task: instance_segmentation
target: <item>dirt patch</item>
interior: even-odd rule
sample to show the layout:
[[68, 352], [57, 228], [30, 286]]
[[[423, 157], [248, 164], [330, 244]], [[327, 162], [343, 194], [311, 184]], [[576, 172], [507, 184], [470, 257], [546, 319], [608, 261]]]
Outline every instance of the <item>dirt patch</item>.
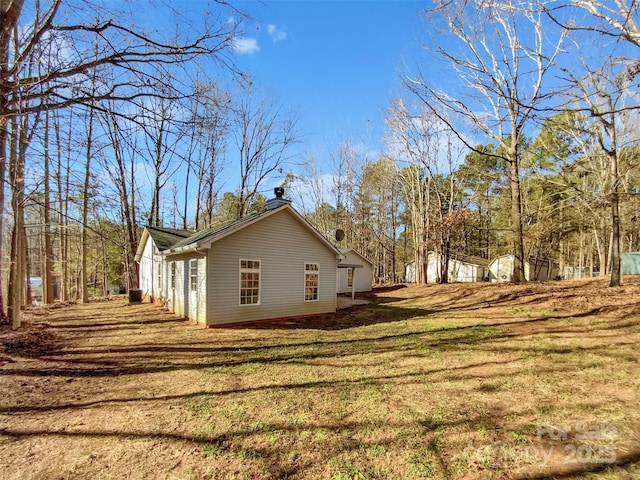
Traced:
[[48, 326], [40, 324], [36, 326], [26, 323], [22, 329], [14, 331], [7, 326], [0, 327], [0, 338], [2, 341], [0, 348], [0, 359], [11, 359], [12, 356], [36, 357], [44, 355], [56, 348], [56, 339], [55, 334], [46, 328]]
[[413, 285], [390, 286], [362, 296], [372, 302], [328, 315], [241, 328], [203, 329], [150, 304], [128, 305], [124, 299], [55, 308], [32, 315], [25, 330], [0, 329], [0, 456], [3, 479], [97, 478], [394, 479], [581, 478], [590, 473], [599, 479], [640, 479], [640, 279], [625, 276], [624, 286], [610, 290], [603, 279], [518, 285], [493, 284]]

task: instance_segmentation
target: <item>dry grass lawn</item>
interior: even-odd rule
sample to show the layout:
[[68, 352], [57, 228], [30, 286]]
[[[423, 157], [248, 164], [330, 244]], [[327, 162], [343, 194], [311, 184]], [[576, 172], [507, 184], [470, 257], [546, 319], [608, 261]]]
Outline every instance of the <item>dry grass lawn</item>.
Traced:
[[608, 289], [604, 280], [571, 281], [521, 285], [467, 284], [392, 287], [374, 292], [372, 304], [316, 319], [234, 329], [201, 329], [150, 304], [127, 306], [124, 299], [33, 312], [30, 327], [17, 333], [2, 329], [0, 357], [0, 479], [420, 479], [541, 479], [545, 478], [640, 479], [640, 278], [624, 277], [624, 287]]

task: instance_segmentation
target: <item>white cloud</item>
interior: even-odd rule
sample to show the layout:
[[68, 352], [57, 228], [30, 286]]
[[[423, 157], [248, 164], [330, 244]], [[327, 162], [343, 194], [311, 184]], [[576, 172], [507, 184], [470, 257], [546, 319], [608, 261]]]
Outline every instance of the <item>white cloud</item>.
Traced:
[[258, 39], [252, 38], [237, 37], [233, 39], [233, 49], [239, 54], [253, 54], [260, 50], [257, 40]]
[[285, 29], [280, 29], [273, 24], [269, 24], [268, 26], [267, 24], [267, 31], [268, 33], [271, 37], [274, 43], [278, 42], [287, 38], [287, 33], [283, 30]]

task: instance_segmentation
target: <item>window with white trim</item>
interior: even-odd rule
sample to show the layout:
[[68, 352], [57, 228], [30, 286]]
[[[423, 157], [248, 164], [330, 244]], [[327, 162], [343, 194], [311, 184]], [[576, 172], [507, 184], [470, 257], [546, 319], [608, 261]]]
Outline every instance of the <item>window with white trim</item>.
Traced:
[[305, 263], [305, 288], [304, 301], [318, 301], [319, 285], [319, 264], [315, 263]]
[[156, 264], [157, 268], [157, 288], [158, 290], [162, 289], [162, 266], [161, 262]]
[[260, 269], [261, 265], [259, 260], [244, 260], [240, 259], [240, 290], [239, 301], [240, 305], [259, 305], [260, 301]]
[[349, 288], [353, 287], [354, 268], [348, 268], [347, 271], [347, 285]]
[[193, 291], [192, 292], [197, 290], [198, 270], [198, 263], [197, 259], [193, 259], [189, 261], [190, 281], [190, 291]]
[[176, 262], [174, 261], [170, 263], [170, 287], [171, 289], [175, 289], [176, 283]]

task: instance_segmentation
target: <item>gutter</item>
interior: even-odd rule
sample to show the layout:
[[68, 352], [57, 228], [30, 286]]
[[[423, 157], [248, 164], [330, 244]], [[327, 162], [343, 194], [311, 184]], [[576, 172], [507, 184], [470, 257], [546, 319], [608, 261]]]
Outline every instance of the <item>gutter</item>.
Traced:
[[187, 246], [181, 247], [174, 249], [169, 249], [162, 252], [163, 255], [167, 256], [183, 254], [189, 253], [193, 252], [201, 255], [206, 256], [207, 252], [201, 249], [200, 245], [196, 244], [192, 246]]

